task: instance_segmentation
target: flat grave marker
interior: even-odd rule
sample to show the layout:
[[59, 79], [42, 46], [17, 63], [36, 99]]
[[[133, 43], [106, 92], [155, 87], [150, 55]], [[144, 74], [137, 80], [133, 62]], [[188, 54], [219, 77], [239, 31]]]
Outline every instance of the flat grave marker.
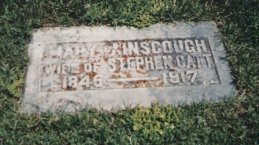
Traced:
[[233, 94], [234, 90], [228, 64], [224, 58], [226, 54], [223, 46], [220, 40], [215, 23], [210, 22], [194, 23], [156, 24], [146, 28], [140, 29], [124, 27], [111, 28], [102, 26], [90, 27], [80, 26], [82, 27], [60, 28], [45, 28], [37, 30], [33, 33], [33, 39], [29, 46], [29, 56], [31, 61], [28, 67], [24, 97], [22, 103], [22, 112], [31, 113], [39, 113], [48, 111], [55, 112], [73, 112], [81, 110], [85, 108], [94, 108], [108, 110], [115, 110], [138, 105], [145, 106], [149, 106], [153, 103], [166, 104], [188, 103], [203, 100], [215, 100], [219, 98]]

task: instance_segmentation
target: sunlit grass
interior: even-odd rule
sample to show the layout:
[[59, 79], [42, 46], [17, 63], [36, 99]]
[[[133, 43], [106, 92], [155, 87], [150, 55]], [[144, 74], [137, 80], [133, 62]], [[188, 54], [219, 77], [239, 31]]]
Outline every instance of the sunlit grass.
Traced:
[[[258, 0], [159, 0], [50, 0], [0, 0], [0, 7], [0, 130], [0, 144], [9, 144], [258, 144], [259, 132], [259, 46], [259, 4]], [[204, 20], [212, 20], [216, 22], [220, 31], [223, 43], [227, 51], [227, 60], [229, 61], [238, 94], [217, 103], [203, 102], [175, 107], [167, 106], [162, 107], [155, 105], [151, 108], [137, 108], [115, 113], [101, 113], [94, 110], [86, 110], [76, 115], [62, 115], [56, 116], [49, 114], [43, 114], [39, 116], [27, 116], [18, 112], [21, 99], [25, 73], [29, 60], [27, 54], [27, 45], [30, 41], [32, 30], [40, 27], [47, 26], [104, 25], [112, 26], [125, 25], [141, 28], [160, 22], [191, 21], [202, 21]]]

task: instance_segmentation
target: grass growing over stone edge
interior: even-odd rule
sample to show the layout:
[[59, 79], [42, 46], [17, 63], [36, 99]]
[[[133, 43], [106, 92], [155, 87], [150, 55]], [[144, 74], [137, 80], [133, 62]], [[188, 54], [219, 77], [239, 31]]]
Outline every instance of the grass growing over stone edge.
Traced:
[[[259, 144], [259, 47], [259, 19], [259, 0], [198, 0], [194, 1], [188, 0], [94, 0], [36, 0], [32, 1], [26, 0], [0, 0], [0, 144], [7, 144]], [[92, 110], [86, 110], [79, 114], [54, 116], [49, 114], [44, 114], [40, 116], [28, 116], [18, 113], [24, 82], [24, 76], [28, 62], [27, 50], [26, 45], [30, 41], [32, 30], [44, 26], [106, 25], [111, 26], [126, 25], [141, 28], [159, 22], [192, 21], [202, 21], [205, 20], [212, 20], [216, 22], [222, 35], [222, 39], [228, 54], [227, 59], [230, 64], [239, 96], [232, 97], [216, 103], [204, 102], [175, 107], [167, 106], [163, 107], [155, 105], [151, 108], [137, 108], [115, 113], [103, 113]]]

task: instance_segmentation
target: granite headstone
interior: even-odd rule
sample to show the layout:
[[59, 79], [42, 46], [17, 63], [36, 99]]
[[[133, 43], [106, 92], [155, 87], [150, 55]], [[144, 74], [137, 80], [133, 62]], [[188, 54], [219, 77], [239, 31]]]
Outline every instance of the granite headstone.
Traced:
[[225, 96], [232, 95], [235, 87], [231, 84], [232, 80], [227, 62], [224, 58], [226, 54], [220, 39], [218, 31], [214, 22], [201, 22], [196, 23], [155, 24], [147, 28], [140, 29], [128, 27], [119, 27], [113, 28], [104, 26], [88, 27], [84, 26], [76, 27], [69, 27], [43, 28], [34, 31], [32, 40], [29, 46], [29, 52], [30, 62], [26, 77], [26, 83], [24, 95], [22, 102], [22, 112], [29, 113], [39, 113], [48, 111], [55, 112], [75, 112], [87, 108], [92, 108], [108, 110], [117, 110], [138, 105], [143, 106], [149, 106], [153, 103], [168, 104], [189, 103], [202, 100], [216, 100]]

